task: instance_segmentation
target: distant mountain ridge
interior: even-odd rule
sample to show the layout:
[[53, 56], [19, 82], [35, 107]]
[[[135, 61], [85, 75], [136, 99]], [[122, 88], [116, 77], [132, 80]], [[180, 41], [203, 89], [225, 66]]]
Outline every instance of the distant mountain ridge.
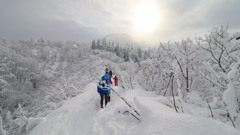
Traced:
[[111, 34], [104, 37], [101, 39], [104, 39], [108, 42], [115, 42], [117, 44], [122, 45], [126, 45], [126, 43], [133, 43], [133, 40], [132, 39], [128, 34], [124, 33], [114, 33], [116, 34]]

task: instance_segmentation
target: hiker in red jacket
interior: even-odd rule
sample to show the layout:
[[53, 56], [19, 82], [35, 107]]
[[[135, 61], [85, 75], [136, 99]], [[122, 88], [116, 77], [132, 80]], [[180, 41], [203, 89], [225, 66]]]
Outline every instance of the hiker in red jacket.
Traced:
[[118, 78], [116, 74], [113, 79], [114, 79], [114, 82], [115, 86], [118, 86]]

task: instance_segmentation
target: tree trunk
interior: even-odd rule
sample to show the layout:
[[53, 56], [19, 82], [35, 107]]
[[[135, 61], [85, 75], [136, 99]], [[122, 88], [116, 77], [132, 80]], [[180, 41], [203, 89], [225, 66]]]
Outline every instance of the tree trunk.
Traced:
[[172, 83], [171, 87], [172, 91], [173, 101], [176, 112], [178, 113], [178, 110], [177, 110], [175, 98], [173, 90], [173, 85], [174, 75], [172, 75]]
[[186, 90], [188, 94], [189, 91], [189, 75], [188, 66], [186, 69]]
[[187, 62], [186, 73], [186, 79], [185, 77], [186, 81], [186, 90], [188, 94], [189, 91], [189, 68], [188, 70], [189, 66], [189, 60], [187, 58]]

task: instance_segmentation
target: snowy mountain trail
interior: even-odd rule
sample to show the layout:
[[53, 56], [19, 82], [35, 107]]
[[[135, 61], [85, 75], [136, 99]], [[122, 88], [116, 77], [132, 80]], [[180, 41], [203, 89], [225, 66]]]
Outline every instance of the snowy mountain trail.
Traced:
[[239, 135], [240, 131], [220, 122], [199, 116], [195, 116], [187, 114], [177, 114], [174, 109], [167, 106], [164, 104], [170, 102], [163, 97], [140, 89], [124, 91], [120, 93], [126, 100], [140, 112], [140, 116], [141, 122], [134, 118], [129, 112], [131, 109], [114, 93], [112, 96], [111, 102], [104, 108], [100, 110], [100, 102], [99, 104], [100, 97], [96, 90], [97, 84], [95, 83], [89, 83], [84, 89], [82, 94], [67, 101], [60, 107], [42, 118], [42, 122], [35, 126], [31, 125], [27, 125], [27, 127], [35, 127], [28, 130], [28, 135]]

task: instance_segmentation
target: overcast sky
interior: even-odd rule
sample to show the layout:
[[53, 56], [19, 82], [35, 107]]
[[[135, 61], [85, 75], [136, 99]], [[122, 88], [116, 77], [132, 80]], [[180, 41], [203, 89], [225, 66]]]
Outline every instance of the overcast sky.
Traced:
[[[193, 38], [192, 37], [206, 33], [214, 27], [222, 25], [228, 25], [230, 30], [236, 32], [240, 32], [240, 0], [0, 0], [0, 37], [3, 37], [13, 39], [24, 39], [37, 38], [41, 37], [54, 40], [65, 40], [88, 41], [94, 39], [103, 37], [108, 34], [123, 33], [129, 34], [135, 40], [139, 41], [143, 40], [150, 41], [173, 41], [180, 40], [187, 37]], [[132, 21], [137, 6], [142, 3], [150, 3], [156, 6], [160, 15], [158, 26], [150, 32], [141, 32], [134, 30], [134, 25]]]

